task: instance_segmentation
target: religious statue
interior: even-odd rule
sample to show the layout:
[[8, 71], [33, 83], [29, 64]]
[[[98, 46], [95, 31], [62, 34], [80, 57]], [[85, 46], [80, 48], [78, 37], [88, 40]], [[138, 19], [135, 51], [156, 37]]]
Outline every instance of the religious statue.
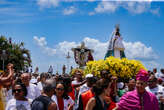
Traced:
[[123, 38], [122, 39], [121, 35], [119, 31], [120, 31], [119, 25], [116, 25], [115, 30], [112, 34], [111, 39], [109, 43], [108, 50], [105, 56], [105, 58], [110, 57], [108, 56], [113, 56], [117, 58], [125, 58], [126, 57], [124, 52], [125, 48], [123, 44], [123, 40], [122, 42]]
[[51, 64], [48, 70], [48, 73], [52, 74], [53, 72], [53, 68]]
[[71, 66], [69, 74], [71, 74], [73, 69], [73, 66]]
[[30, 66], [30, 73], [34, 72], [33, 71], [32, 66]]
[[71, 66], [70, 71], [74, 70], [73, 69], [73, 66]]
[[38, 74], [39, 70], [38, 66], [37, 68], [36, 66], [34, 73], [34, 74]]
[[81, 46], [79, 46], [76, 48], [72, 48], [72, 50], [74, 53], [75, 62], [79, 65], [80, 69], [81, 68], [85, 66], [86, 66], [86, 62], [91, 61], [93, 60], [93, 56], [92, 55], [93, 50], [91, 49], [87, 49], [89, 48], [85, 47], [85, 43], [83, 42], [82, 41]]
[[65, 74], [66, 72], [66, 66], [64, 64], [62, 70], [63, 70], [62, 74]]

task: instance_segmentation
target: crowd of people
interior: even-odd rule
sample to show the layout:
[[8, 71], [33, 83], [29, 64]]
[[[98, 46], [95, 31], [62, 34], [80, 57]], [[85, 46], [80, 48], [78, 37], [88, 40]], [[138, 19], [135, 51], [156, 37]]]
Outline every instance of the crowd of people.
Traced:
[[60, 75], [47, 73], [35, 74], [23, 72], [24, 73], [15, 73], [13, 68], [14, 64], [8, 64], [6, 72], [0, 74], [0, 110], [164, 110], [164, 69], [161, 69], [161, 73], [158, 73], [156, 68], [152, 71], [148, 71], [141, 69], [137, 74], [135, 78], [122, 81], [118, 78], [114, 76], [110, 75], [109, 71], [105, 70], [102, 70], [99, 77], [93, 75], [89, 73], [84, 76], [82, 72], [77, 70], [74, 75], [64, 74]]

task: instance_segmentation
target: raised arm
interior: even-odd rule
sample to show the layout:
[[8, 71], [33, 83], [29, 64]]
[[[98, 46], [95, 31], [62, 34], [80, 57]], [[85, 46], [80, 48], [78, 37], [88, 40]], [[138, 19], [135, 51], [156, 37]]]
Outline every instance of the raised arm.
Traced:
[[81, 83], [77, 84], [72, 84], [74, 85], [74, 89], [75, 88], [79, 87], [86, 83], [86, 80], [82, 81]]
[[13, 76], [14, 73], [13, 68], [13, 64], [9, 63], [7, 66], [8, 72], [9, 72], [8, 76], [5, 77], [1, 76], [0, 77], [0, 84], [3, 85], [3, 83], [10, 81], [10, 80]]

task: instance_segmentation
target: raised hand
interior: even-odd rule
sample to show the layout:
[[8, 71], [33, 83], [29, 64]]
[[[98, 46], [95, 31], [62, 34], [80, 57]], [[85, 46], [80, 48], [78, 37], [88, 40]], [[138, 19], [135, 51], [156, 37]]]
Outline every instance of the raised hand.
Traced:
[[10, 62], [7, 66], [7, 67], [9, 74], [13, 75], [14, 73], [14, 71], [13, 66], [15, 66], [11, 63]]
[[11, 63], [10, 62], [7, 66], [8, 71], [9, 69], [13, 69], [13, 64]]

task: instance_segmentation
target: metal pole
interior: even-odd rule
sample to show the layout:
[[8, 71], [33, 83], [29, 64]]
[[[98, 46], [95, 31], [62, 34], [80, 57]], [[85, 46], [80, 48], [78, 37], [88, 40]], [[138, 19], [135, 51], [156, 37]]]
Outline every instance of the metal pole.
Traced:
[[67, 72], [69, 75], [69, 59], [67, 59]]
[[4, 62], [5, 62], [3, 58], [3, 72], [4, 70]]

